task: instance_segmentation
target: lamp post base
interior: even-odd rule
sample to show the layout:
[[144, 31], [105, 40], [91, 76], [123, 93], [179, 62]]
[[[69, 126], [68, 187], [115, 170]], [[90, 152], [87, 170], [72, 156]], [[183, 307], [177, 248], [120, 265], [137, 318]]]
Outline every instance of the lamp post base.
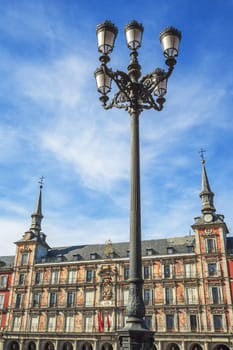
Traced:
[[120, 347], [121, 350], [149, 350], [153, 349], [154, 337], [154, 332], [151, 331], [146, 328], [145, 327], [144, 322], [141, 320], [136, 319], [134, 320], [130, 318], [128, 318], [126, 322], [126, 326], [122, 329], [118, 330], [118, 336]]

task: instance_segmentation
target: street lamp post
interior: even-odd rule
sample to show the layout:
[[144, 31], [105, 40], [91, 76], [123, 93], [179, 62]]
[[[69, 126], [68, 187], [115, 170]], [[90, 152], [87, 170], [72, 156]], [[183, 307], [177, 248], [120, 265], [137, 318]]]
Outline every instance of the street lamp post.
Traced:
[[[167, 89], [167, 81], [172, 72], [176, 62], [176, 56], [178, 56], [179, 44], [181, 37], [181, 32], [172, 27], [167, 27], [160, 35], [160, 39], [166, 60], [165, 62], [168, 67], [168, 71], [158, 68], [151, 73], [141, 77], [141, 67], [138, 61], [138, 50], [141, 45], [142, 34], [144, 29], [142, 25], [135, 21], [130, 22], [125, 28], [125, 34], [128, 47], [130, 50], [130, 62], [127, 73], [118, 70], [114, 71], [107, 66], [110, 59], [109, 54], [113, 51], [114, 44], [118, 31], [114, 24], [110, 21], [106, 21], [98, 26], [96, 30], [98, 45], [98, 50], [101, 54], [100, 58], [101, 66], [96, 69], [95, 74], [98, 92], [101, 94], [100, 100], [104, 109], [109, 109], [115, 107], [124, 109], [129, 113], [131, 121], [131, 178], [130, 213], [130, 270], [128, 284], [129, 282], [129, 297], [126, 312], [127, 315], [126, 326], [118, 332], [120, 345], [122, 349], [138, 350], [143, 348], [147, 349], [151, 349], [153, 344], [153, 337], [154, 333], [148, 330], [144, 323], [145, 309], [142, 294], [143, 281], [142, 276], [141, 247], [141, 220], [140, 197], [140, 157], [139, 134], [139, 116], [144, 109], [154, 109], [158, 111], [162, 110]], [[109, 103], [107, 94], [111, 91], [111, 85], [113, 79], [118, 89]]]

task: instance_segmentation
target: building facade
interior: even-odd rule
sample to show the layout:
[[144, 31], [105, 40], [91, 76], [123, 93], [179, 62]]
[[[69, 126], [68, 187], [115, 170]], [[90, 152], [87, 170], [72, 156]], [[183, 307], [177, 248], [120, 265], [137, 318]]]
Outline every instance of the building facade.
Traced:
[[[16, 257], [0, 257], [0, 311], [1, 319], [0, 350], [118, 350], [118, 341], [117, 330], [124, 327], [126, 318], [125, 310], [128, 296], [129, 260], [129, 243], [113, 243], [109, 241], [103, 244], [70, 246], [66, 247], [50, 248], [45, 235], [41, 230], [42, 212], [41, 202], [41, 187], [35, 209], [32, 215], [31, 227], [16, 244]], [[148, 328], [155, 332], [154, 341], [154, 350], [233, 350], [233, 310], [232, 306], [233, 290], [233, 239], [228, 236], [228, 230], [223, 215], [216, 213], [213, 200], [214, 194], [211, 190], [203, 161], [202, 168], [201, 215], [195, 218], [192, 228], [194, 233], [187, 236], [142, 241], [143, 293], [146, 310], [145, 322]]]

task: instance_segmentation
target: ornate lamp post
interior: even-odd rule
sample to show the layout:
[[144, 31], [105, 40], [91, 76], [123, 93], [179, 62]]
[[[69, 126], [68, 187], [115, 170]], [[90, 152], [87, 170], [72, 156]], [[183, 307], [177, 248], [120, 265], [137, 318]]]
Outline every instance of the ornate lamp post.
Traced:
[[[127, 349], [138, 350], [144, 347], [148, 349], [152, 348], [153, 340], [153, 332], [149, 331], [144, 324], [145, 308], [142, 295], [142, 287], [143, 283], [142, 274], [141, 251], [141, 221], [140, 198], [140, 166], [139, 143], [139, 117], [141, 112], [145, 109], [154, 109], [158, 111], [162, 110], [167, 89], [167, 80], [171, 74], [176, 63], [175, 57], [178, 56], [179, 44], [181, 37], [181, 32], [172, 27], [166, 28], [160, 35], [160, 40], [163, 48], [163, 52], [166, 59], [165, 62], [168, 67], [167, 71], [157, 67], [153, 72], [141, 77], [141, 67], [138, 61], [138, 54], [137, 50], [140, 48], [143, 31], [143, 26], [135, 21], [130, 22], [125, 28], [125, 34], [131, 58], [127, 73], [118, 70], [114, 71], [107, 66], [110, 59], [109, 55], [113, 49], [118, 30], [111, 21], [106, 21], [98, 26], [96, 30], [98, 45], [98, 50], [101, 54], [100, 58], [101, 66], [95, 70], [95, 75], [98, 91], [101, 95], [100, 99], [104, 109], [109, 109], [113, 107], [119, 108], [123, 108], [129, 113], [131, 121], [131, 188], [130, 211], [130, 262], [129, 285], [129, 296], [127, 310], [127, 319], [125, 328], [118, 331], [121, 349]], [[111, 90], [111, 85], [113, 79], [118, 89], [110, 102], [107, 95]]]

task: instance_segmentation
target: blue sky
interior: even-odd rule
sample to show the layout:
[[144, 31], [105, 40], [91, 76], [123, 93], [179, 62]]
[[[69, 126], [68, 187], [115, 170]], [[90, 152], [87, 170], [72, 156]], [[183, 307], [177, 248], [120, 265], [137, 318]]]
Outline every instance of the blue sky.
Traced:
[[168, 84], [167, 101], [162, 112], [144, 111], [140, 119], [141, 157], [142, 239], [149, 239], [189, 234], [194, 217], [200, 215], [201, 166], [199, 150], [205, 148], [206, 167], [212, 189], [215, 193], [215, 205], [217, 212], [224, 214], [230, 231], [233, 227], [232, 205], [233, 201], [233, 149], [232, 145], [233, 127], [232, 119], [233, 103], [233, 47], [232, 43], [233, 27], [233, 0], [210, 0], [197, 1], [180, 0], [110, 1], [50, 0], [1, 0], [0, 5], [0, 180], [0, 201], [1, 255], [15, 254], [15, 243], [29, 227], [38, 192], [38, 181], [41, 176], [45, 177], [43, 193], [43, 229], [51, 246], [58, 246], [89, 243], [103, 243], [110, 238], [114, 242], [129, 240], [129, 115], [123, 110], [102, 110], [92, 72], [99, 65], [95, 30], [96, 26], [108, 18], [120, 29], [109, 65], [114, 69], [126, 70], [129, 62], [129, 51], [125, 43], [124, 26], [134, 18], [144, 25], [143, 44], [138, 53], [143, 75], [152, 71], [157, 67], [166, 68], [159, 41], [159, 33], [168, 25], [175, 26], [183, 32], [178, 62]]

